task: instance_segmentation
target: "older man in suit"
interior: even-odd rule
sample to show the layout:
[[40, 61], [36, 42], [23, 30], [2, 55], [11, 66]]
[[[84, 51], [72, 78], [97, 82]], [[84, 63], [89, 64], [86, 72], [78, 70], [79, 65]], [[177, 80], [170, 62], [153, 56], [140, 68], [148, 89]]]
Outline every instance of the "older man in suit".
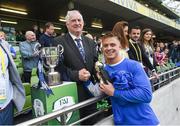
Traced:
[[[84, 83], [89, 80], [93, 82], [96, 74], [95, 73], [95, 68], [94, 70], [95, 63], [97, 60], [97, 54], [94, 41], [82, 35], [82, 32], [84, 24], [83, 18], [79, 11], [75, 10], [72, 10], [67, 12], [66, 20], [66, 24], [68, 31], [68, 33], [63, 36], [62, 36], [55, 38], [54, 45], [55, 46], [59, 44], [60, 44], [64, 47], [64, 51], [63, 56], [64, 57], [63, 62], [64, 70], [67, 74], [70, 80], [70, 81], [74, 81], [77, 82], [79, 103], [80, 102], [88, 99], [91, 98], [91, 97], [87, 91], [84, 86]], [[80, 116], [81, 118], [90, 114], [96, 111], [96, 106], [95, 104], [82, 109], [80, 109]], [[81, 124], [90, 124], [88, 125], [95, 123], [95, 119], [90, 119], [92, 120], [88, 120]], [[58, 68], [62, 70], [62, 65], [61, 68]]]
[[16, 68], [16, 66], [11, 55], [10, 48], [9, 44], [5, 41], [1, 39], [0, 40], [0, 125], [12, 125], [13, 123], [13, 114], [14, 108], [13, 106], [15, 105], [18, 111], [21, 111], [23, 108], [25, 101], [25, 91], [23, 86], [18, 72]]

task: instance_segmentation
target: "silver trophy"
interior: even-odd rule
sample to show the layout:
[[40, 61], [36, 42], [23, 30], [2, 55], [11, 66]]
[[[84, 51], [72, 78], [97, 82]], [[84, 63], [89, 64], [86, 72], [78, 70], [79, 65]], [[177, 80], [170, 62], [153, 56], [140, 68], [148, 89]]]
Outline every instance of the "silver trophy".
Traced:
[[104, 64], [98, 61], [95, 63], [95, 67], [97, 74], [98, 72], [97, 76], [100, 82], [101, 83], [108, 84], [108, 82], [112, 82], [108, 73], [104, 68]]
[[48, 85], [51, 86], [55, 85], [62, 84], [62, 81], [60, 77], [60, 74], [53, 69], [57, 66], [57, 65], [59, 61], [59, 59], [64, 51], [64, 49], [62, 45], [58, 45], [57, 47], [45, 47], [41, 49], [41, 56], [43, 60], [43, 65], [49, 69], [48, 73], [47, 77], [48, 75]]

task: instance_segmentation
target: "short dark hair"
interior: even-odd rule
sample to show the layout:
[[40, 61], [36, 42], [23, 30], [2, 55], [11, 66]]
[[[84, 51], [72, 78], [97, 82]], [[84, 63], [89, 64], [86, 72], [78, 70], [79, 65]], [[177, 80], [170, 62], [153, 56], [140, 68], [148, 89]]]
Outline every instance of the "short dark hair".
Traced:
[[131, 27], [130, 31], [131, 33], [132, 29], [137, 29], [141, 30], [140, 26], [134, 26], [132, 27]]
[[106, 34], [102, 36], [101, 39], [103, 40], [107, 38], [116, 37], [118, 37], [111, 32], [106, 32], [108, 33], [104, 33]]
[[45, 29], [49, 28], [50, 26], [54, 26], [53, 23], [49, 22], [48, 21], [45, 25]]

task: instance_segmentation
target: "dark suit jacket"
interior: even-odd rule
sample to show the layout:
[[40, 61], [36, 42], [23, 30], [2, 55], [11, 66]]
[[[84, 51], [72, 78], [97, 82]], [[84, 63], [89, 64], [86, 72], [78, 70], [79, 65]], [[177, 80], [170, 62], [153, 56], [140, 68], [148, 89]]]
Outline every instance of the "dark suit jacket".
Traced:
[[[136, 47], [137, 52], [139, 55], [140, 57], [140, 52], [138, 51], [137, 46], [139, 46], [141, 51], [142, 57], [142, 61], [140, 61], [138, 62], [142, 62], [144, 66], [145, 66], [151, 70], [155, 69], [154, 68], [153, 66], [146, 55], [145, 52], [140, 44], [136, 43], [131, 43], [134, 44], [135, 49]], [[131, 44], [130, 42], [129, 47], [129, 51], [128, 52], [129, 58], [134, 60], [138, 61], [138, 58], [137, 59], [136, 53], [134, 49]]]
[[[88, 93], [83, 86], [83, 82], [79, 80], [79, 77], [78, 72], [83, 68], [87, 69], [91, 74], [91, 76], [90, 80], [92, 80], [93, 81], [96, 74], [95, 75], [95, 70], [94, 65], [95, 67], [95, 62], [98, 60], [95, 46], [95, 42], [86, 37], [82, 36], [82, 41], [83, 47], [85, 51], [86, 63], [84, 62], [82, 57], [75, 43], [69, 33], [66, 34], [66, 35], [55, 38], [54, 41], [53, 46], [58, 46], [56, 45], [61, 44], [64, 48], [63, 59], [63, 63], [59, 65], [59, 68], [57, 69], [63, 69], [63, 71], [65, 70], [71, 81], [73, 81], [77, 82], [79, 97], [79, 102], [91, 97], [88, 94]], [[60, 71], [61, 73], [61, 70]]]

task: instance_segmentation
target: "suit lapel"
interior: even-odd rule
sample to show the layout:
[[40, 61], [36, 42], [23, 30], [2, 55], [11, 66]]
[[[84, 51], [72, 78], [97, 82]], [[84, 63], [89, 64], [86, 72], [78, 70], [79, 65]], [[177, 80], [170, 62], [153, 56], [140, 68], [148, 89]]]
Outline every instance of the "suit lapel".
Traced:
[[85, 58], [87, 62], [87, 58], [88, 60], [89, 55], [88, 55], [90, 51], [89, 50], [89, 45], [87, 44], [89, 44], [85, 39], [82, 35], [82, 42], [85, 53]]
[[[83, 63], [84, 61], [79, 51], [79, 50], [76, 45], [72, 38], [69, 34], [70, 33], [68, 33], [66, 38], [68, 43], [69, 46], [70, 44], [70, 46], [73, 51], [73, 54], [74, 52]], [[84, 46], [84, 45], [83, 44], [83, 46]], [[86, 53], [86, 52], [85, 51], [85, 53]]]

